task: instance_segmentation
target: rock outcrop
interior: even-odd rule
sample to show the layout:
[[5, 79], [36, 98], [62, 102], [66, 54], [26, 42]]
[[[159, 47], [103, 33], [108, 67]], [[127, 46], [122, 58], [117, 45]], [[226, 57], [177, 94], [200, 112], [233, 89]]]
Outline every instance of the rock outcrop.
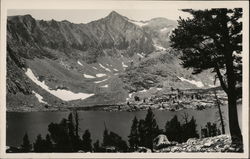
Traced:
[[156, 151], [157, 152], [241, 152], [242, 150], [242, 145], [237, 145], [239, 146], [233, 145], [232, 144], [231, 137], [228, 135], [218, 135], [220, 136], [211, 137], [200, 139], [190, 139], [186, 142], [185, 143], [177, 144], [174, 146], [168, 146]]
[[153, 141], [153, 148], [156, 149], [160, 149], [162, 147], [169, 147], [167, 146], [171, 145], [171, 143], [168, 139], [166, 135], [161, 134], [157, 136]]

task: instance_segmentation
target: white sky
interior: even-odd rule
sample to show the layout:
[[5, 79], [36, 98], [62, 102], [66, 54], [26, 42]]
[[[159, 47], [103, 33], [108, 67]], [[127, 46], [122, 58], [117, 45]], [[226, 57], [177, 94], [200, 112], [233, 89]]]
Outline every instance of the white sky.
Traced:
[[[88, 23], [88, 22], [102, 18], [108, 15], [112, 10], [92, 9], [85, 9], [81, 10], [77, 9], [71, 10], [73, 9], [62, 9], [44, 10], [38, 9], [34, 10], [21, 9], [17, 10], [8, 10], [7, 14], [9, 15], [7, 16], [18, 15], [22, 15], [29, 14], [36, 19], [39, 20], [43, 19], [44, 20], [49, 20], [53, 19], [58, 21], [67, 20], [74, 23]], [[142, 10], [122, 9], [115, 9], [114, 11], [118, 12], [118, 13], [131, 19], [140, 21], [141, 20], [149, 20], [156, 17], [163, 17], [174, 20], [178, 20], [180, 15], [182, 18], [186, 18], [190, 14], [181, 11], [176, 8], [166, 8], [165, 10], [153, 9]]]

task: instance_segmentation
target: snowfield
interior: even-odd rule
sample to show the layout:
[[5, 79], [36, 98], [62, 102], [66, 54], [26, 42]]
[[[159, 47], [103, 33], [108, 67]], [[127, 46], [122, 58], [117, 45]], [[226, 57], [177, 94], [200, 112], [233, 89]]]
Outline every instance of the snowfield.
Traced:
[[108, 88], [108, 85], [105, 85], [103, 86], [100, 87], [107, 88]]
[[106, 76], [106, 74], [100, 73], [95, 75], [97, 76], [95, 77], [102, 77]]
[[133, 23], [141, 27], [147, 25], [148, 25], [148, 23], [142, 22], [131, 20], [128, 21], [132, 23]]
[[83, 100], [89, 97], [94, 95], [95, 94], [79, 93], [75, 93], [68, 90], [64, 90], [60, 89], [56, 90], [52, 90], [46, 85], [44, 81], [43, 82], [39, 81], [33, 73], [31, 69], [28, 68], [26, 72], [25, 73], [27, 76], [29, 78], [36, 84], [51, 94], [59, 98], [64, 101], [68, 101], [81, 99]]
[[91, 75], [84, 74], [82, 75], [86, 78], [91, 78], [89, 79], [97, 78]]
[[147, 92], [147, 90], [145, 89], [141, 91], [138, 92]]
[[100, 83], [108, 80], [109, 79], [105, 79], [100, 81], [96, 81], [93, 83]]
[[142, 54], [138, 53], [137, 54], [139, 57], [144, 58], [144, 56]]
[[111, 72], [112, 71], [108, 68], [107, 68], [101, 64], [99, 62], [99, 66], [106, 70], [107, 71]]
[[48, 104], [48, 103], [44, 101], [42, 96], [34, 91], [31, 92], [34, 94], [35, 94], [35, 96], [38, 100], [40, 103]]
[[158, 50], [165, 51], [167, 49], [157, 44], [154, 44], [155, 49]]
[[125, 68], [129, 67], [123, 63], [125, 62], [122, 62], [122, 66]]
[[192, 84], [195, 85], [200, 88], [203, 87], [204, 87], [204, 85], [201, 81], [189, 80], [182, 77], [180, 77], [176, 76], [182, 81], [184, 81]]
[[114, 69], [112, 70], [116, 71], [118, 71], [120, 70]]
[[78, 64], [82, 66], [84, 65], [79, 61], [77, 61]]

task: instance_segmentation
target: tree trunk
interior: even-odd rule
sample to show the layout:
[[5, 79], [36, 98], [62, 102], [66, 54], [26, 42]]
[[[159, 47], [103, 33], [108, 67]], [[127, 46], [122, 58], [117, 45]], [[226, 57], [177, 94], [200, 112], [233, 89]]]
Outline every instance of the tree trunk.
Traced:
[[229, 128], [233, 143], [242, 143], [242, 136], [241, 131], [239, 126], [237, 110], [237, 100], [236, 87], [236, 83], [235, 76], [233, 68], [233, 61], [232, 56], [226, 56], [226, 64], [227, 76], [228, 90], [227, 94], [228, 98], [228, 112], [229, 124]]
[[231, 94], [229, 90], [228, 97], [228, 109], [229, 125], [230, 132], [233, 142], [242, 142], [242, 136], [241, 131], [239, 126], [237, 110], [236, 97], [233, 92]]
[[219, 98], [217, 97], [216, 90], [214, 92], [216, 101], [218, 108], [220, 118], [222, 130], [222, 134], [225, 134], [225, 128], [224, 121], [221, 110], [220, 103], [221, 105]]

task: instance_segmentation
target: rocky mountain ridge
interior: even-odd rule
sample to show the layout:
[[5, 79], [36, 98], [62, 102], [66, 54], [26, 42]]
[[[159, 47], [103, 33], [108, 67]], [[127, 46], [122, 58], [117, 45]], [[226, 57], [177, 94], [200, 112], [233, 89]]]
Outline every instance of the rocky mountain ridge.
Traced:
[[[7, 28], [7, 109], [12, 110], [34, 110], [55, 109], [61, 109], [78, 106], [89, 106], [99, 104], [113, 104], [126, 102], [126, 98], [131, 98], [130, 94], [135, 92], [146, 91], [151, 88], [158, 88], [166, 90], [172, 87], [192, 88], [207, 87], [212, 84], [211, 75], [205, 76], [193, 76], [190, 71], [186, 71], [180, 66], [179, 53], [169, 47], [169, 37], [172, 29], [176, 26], [176, 22], [163, 18], [156, 18], [149, 21], [141, 22], [131, 20], [113, 11], [107, 16], [101, 19], [85, 24], [75, 24], [68, 21], [63, 21], [59, 22], [54, 20], [48, 21], [40, 20], [36, 20], [30, 15], [8, 17]], [[72, 100], [66, 100], [66, 95], [72, 96]], [[198, 85], [200, 81], [203, 85]]]

